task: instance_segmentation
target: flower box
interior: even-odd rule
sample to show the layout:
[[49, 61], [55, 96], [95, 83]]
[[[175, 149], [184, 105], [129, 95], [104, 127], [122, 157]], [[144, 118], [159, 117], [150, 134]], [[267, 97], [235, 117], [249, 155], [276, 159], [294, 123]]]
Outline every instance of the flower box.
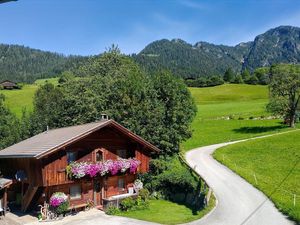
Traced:
[[80, 179], [86, 177], [95, 178], [93, 177], [111, 175], [123, 174], [128, 172], [132, 174], [136, 173], [138, 167], [141, 163], [139, 160], [132, 158], [128, 159], [108, 160], [104, 162], [91, 163], [85, 162], [74, 162], [67, 166], [66, 171], [69, 177], [71, 178]]

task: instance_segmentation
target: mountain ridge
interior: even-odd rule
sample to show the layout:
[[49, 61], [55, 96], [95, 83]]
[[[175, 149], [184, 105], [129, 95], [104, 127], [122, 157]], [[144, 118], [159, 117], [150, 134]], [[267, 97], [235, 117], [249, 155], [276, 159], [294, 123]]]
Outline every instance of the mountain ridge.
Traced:
[[[169, 40], [165, 39], [157, 40], [149, 44], [137, 54], [132, 54], [131, 57], [141, 66], [147, 71], [151, 73], [163, 69], [169, 70], [175, 75], [184, 78], [195, 78], [203, 76], [222, 75], [230, 66], [236, 74], [245, 69], [252, 71], [259, 67], [268, 66], [277, 63], [300, 63], [300, 28], [291, 26], [280, 26], [268, 30], [261, 34], [256, 36], [253, 41], [239, 43], [233, 46], [229, 46], [221, 44], [215, 44], [203, 41], [199, 41], [193, 44], [177, 38]], [[0, 81], [7, 79], [19, 82], [26, 82], [30, 83], [37, 79], [57, 76], [65, 70], [74, 70], [87, 61], [100, 55], [83, 56], [75, 55], [68, 55], [26, 47], [21, 45], [16, 45], [0, 44]]]
[[[300, 28], [291, 26], [280, 26], [268, 30], [264, 33], [256, 36], [253, 41], [239, 43], [233, 46], [229, 46], [221, 44], [216, 44], [200, 41], [193, 44], [188, 43], [180, 39], [164, 39], [152, 42], [145, 47], [141, 52], [134, 56], [135, 60], [147, 70], [153, 71], [153, 67], [158, 64], [155, 69], [168, 69], [178, 76], [187, 78], [192, 77], [208, 76], [213, 75], [221, 75], [230, 67], [237, 73], [245, 69], [252, 71], [256, 68], [265, 66], [269, 66], [275, 63], [300, 63]], [[156, 58], [149, 58], [148, 55], [156, 55]], [[185, 49], [186, 53], [182, 54], [182, 49]]]

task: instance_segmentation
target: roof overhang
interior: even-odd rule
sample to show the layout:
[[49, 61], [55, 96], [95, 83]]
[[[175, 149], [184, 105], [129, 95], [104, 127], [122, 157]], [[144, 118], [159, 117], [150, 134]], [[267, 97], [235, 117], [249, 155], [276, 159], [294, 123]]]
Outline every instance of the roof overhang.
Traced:
[[34, 158], [39, 159], [43, 158], [43, 157], [47, 156], [56, 151], [73, 143], [85, 138], [86, 137], [91, 134], [103, 128], [103, 127], [112, 126], [119, 130], [124, 134], [133, 139], [144, 146], [148, 148], [153, 152], [159, 153], [160, 151], [157, 147], [148, 142], [139, 136], [135, 134], [129, 130], [113, 120], [107, 120], [107, 122], [100, 125], [95, 128], [90, 130], [59, 145], [49, 150], [37, 155], [33, 156]]
[[29, 158], [40, 159], [46, 157], [51, 154], [78, 141], [83, 139], [89, 135], [105, 127], [112, 127], [116, 129], [129, 138], [135, 141], [143, 146], [152, 153], [159, 153], [160, 151], [158, 148], [132, 132], [118, 123], [113, 120], [107, 120], [97, 126], [82, 133], [80, 133], [65, 141], [40, 153], [36, 154], [0, 154], [0, 158], [6, 159], [11, 158]]

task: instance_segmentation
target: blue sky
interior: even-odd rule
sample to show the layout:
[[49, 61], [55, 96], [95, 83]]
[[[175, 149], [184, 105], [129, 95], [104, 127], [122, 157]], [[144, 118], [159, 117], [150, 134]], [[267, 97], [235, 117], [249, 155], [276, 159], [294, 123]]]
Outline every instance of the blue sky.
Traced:
[[300, 26], [300, 0], [226, 0], [222, 1], [180, 0], [48, 0], [19, 0], [11, 3], [0, 4], [0, 43], [17, 44], [67, 54], [91, 55], [102, 52], [113, 43], [118, 44], [123, 53], [137, 53], [152, 41], [165, 38], [169, 39], [180, 38], [190, 43], [194, 43], [198, 41], [206, 41], [218, 44], [235, 45], [241, 42], [253, 40], [255, 36], [271, 28], [281, 25], [287, 25]]

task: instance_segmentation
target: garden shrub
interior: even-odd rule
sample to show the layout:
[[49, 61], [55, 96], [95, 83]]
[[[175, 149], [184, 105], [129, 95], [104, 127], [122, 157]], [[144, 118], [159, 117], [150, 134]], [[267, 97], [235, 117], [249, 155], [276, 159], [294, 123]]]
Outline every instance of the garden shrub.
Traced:
[[149, 199], [150, 193], [148, 189], [144, 188], [140, 190], [139, 191], [139, 198], [140, 196], [143, 201], [147, 201]]
[[107, 210], [106, 209], [106, 214], [109, 215], [115, 215], [119, 213], [120, 212], [119, 208], [118, 208], [115, 206], [109, 206]]
[[131, 197], [127, 197], [129, 198], [126, 198], [123, 200], [122, 201], [120, 204], [120, 206], [121, 210], [125, 211], [129, 211], [131, 209], [136, 205], [136, 201]]
[[56, 214], [60, 215], [66, 213], [68, 210], [69, 206], [69, 202], [65, 202], [63, 203], [59, 206], [56, 208], [55, 209]]
[[50, 199], [50, 206], [53, 211], [58, 215], [63, 214], [67, 212], [69, 207], [69, 203], [67, 195], [61, 192], [55, 192], [57, 193], [53, 193]]
[[149, 208], [149, 201], [147, 200], [143, 200], [141, 196], [138, 196], [136, 200], [135, 201], [135, 206], [131, 209], [136, 210], [140, 210]]
[[[192, 172], [188, 167], [181, 163], [178, 156], [162, 158], [151, 160], [149, 173], [138, 176], [143, 181], [145, 188], [149, 189], [151, 193], [156, 193], [151, 195], [156, 198], [162, 198], [173, 201], [173, 202], [182, 203], [188, 206], [195, 207], [202, 207], [203, 203], [203, 197], [200, 193], [201, 189], [201, 182], [199, 178], [194, 176]], [[192, 194], [194, 199], [192, 202], [190, 201], [191, 197], [187, 195]]]

